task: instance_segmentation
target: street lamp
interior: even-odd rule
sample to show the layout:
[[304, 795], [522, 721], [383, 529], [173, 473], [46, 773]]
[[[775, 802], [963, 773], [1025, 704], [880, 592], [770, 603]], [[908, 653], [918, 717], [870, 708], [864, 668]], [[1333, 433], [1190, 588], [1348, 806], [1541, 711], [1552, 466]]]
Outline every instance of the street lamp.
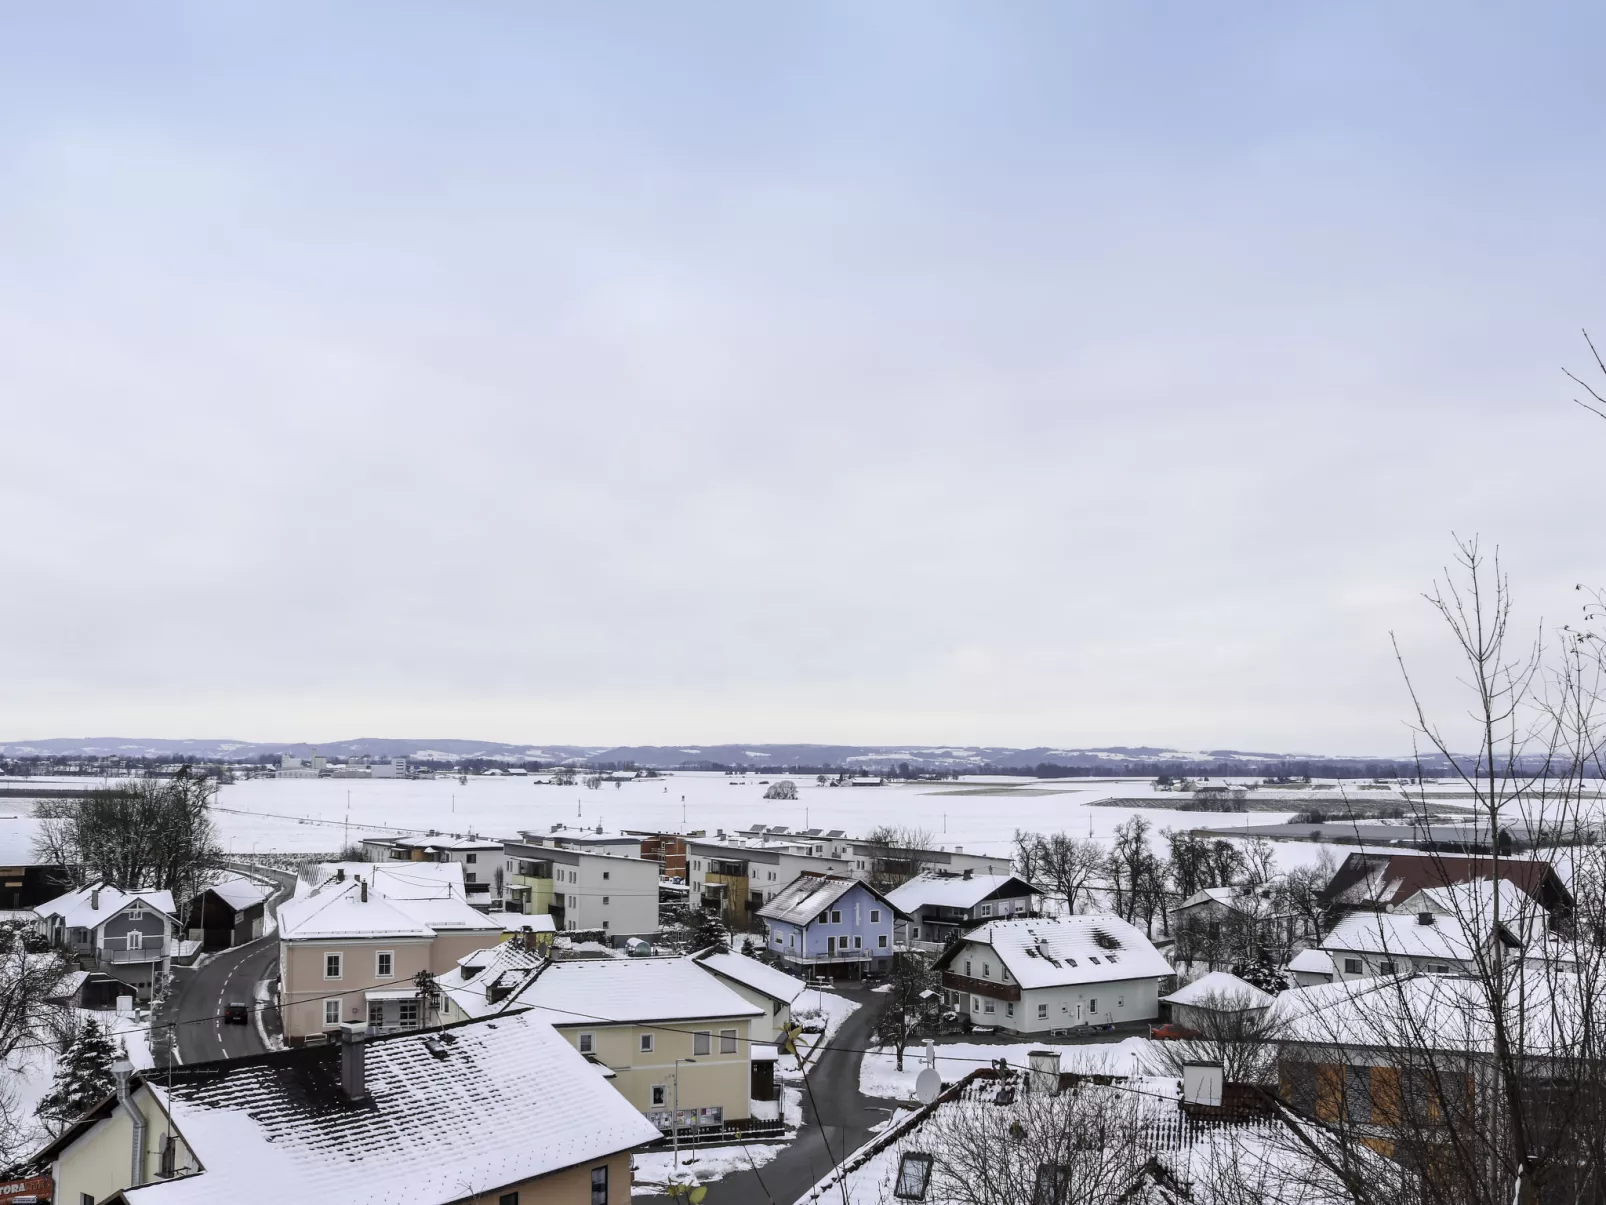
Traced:
[[676, 1058], [674, 1062], [674, 1074], [673, 1097], [671, 1125], [672, 1125], [673, 1163], [674, 1168], [678, 1170], [679, 1163], [678, 1068], [681, 1063], [696, 1063], [696, 1058]]

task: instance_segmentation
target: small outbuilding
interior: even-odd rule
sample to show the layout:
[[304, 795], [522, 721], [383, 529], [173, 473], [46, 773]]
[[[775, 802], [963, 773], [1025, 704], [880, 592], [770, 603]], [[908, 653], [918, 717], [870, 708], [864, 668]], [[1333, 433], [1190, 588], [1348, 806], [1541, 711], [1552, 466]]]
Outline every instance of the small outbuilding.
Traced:
[[245, 944], [262, 936], [265, 928], [266, 903], [273, 893], [272, 887], [239, 875], [212, 884], [193, 897], [189, 904], [186, 929], [189, 940], [202, 942], [202, 951], [212, 951]]
[[1219, 1029], [1223, 1018], [1259, 1018], [1273, 1002], [1274, 997], [1235, 975], [1220, 971], [1209, 973], [1162, 999], [1169, 1007], [1171, 1023], [1208, 1033]]

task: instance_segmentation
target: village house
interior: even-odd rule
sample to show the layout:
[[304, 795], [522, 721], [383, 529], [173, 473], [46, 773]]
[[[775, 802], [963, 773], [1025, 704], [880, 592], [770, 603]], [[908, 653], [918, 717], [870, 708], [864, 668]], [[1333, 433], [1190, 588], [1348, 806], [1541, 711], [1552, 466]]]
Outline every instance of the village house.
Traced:
[[459, 836], [432, 833], [427, 835], [392, 838], [364, 838], [363, 847], [371, 862], [397, 861], [453, 863], [461, 865], [464, 897], [471, 905], [484, 910], [502, 910], [507, 906], [506, 867], [502, 840], [473, 835]]
[[[1540, 949], [1547, 931], [1545, 914], [1536, 902], [1512, 882], [1483, 880], [1418, 891], [1403, 902], [1400, 911], [1379, 912], [1357, 911], [1342, 916], [1318, 947], [1332, 958], [1335, 981], [1374, 976], [1422, 972], [1442, 974], [1476, 971], [1476, 950], [1491, 950], [1497, 941], [1506, 951], [1521, 952], [1531, 946]], [[1498, 895], [1500, 920], [1495, 922], [1495, 900]]]
[[844, 978], [857, 978], [888, 970], [893, 954], [892, 941], [896, 911], [885, 895], [861, 880], [838, 874], [805, 873], [783, 888], [757, 912], [766, 927], [765, 948], [798, 974]]
[[355, 864], [374, 873], [348, 877], [344, 869], [309, 893], [282, 904], [278, 911], [280, 948], [280, 1012], [287, 1040], [293, 1044], [327, 1041], [343, 1023], [358, 1022], [378, 1031], [413, 1028], [433, 1021], [430, 1010], [438, 1004], [414, 982], [421, 971], [438, 976], [454, 969], [463, 954], [501, 942], [502, 926], [472, 907], [437, 877], [415, 877], [410, 870], [382, 874], [371, 864]]
[[651, 935], [659, 931], [659, 865], [635, 855], [609, 852], [603, 847], [587, 848], [510, 841], [503, 846], [508, 868], [508, 911], [531, 915], [550, 914], [558, 932], [599, 932], [612, 941], [623, 943], [627, 938]]
[[149, 999], [157, 977], [170, 974], [172, 958], [178, 953], [179, 924], [172, 895], [167, 891], [125, 891], [96, 882], [35, 907], [35, 925], [57, 947], [77, 957], [83, 969], [100, 972], [124, 984], [141, 999]]
[[1089, 914], [1054, 918], [993, 921], [970, 932], [936, 962], [949, 1006], [976, 1025], [1025, 1034], [1058, 1031], [1077, 1027], [1156, 1019], [1160, 985], [1173, 970], [1141, 931], [1115, 916]]
[[897, 945], [938, 952], [960, 933], [990, 920], [1035, 913], [1041, 897], [1028, 881], [1012, 874], [979, 874], [967, 869], [957, 874], [942, 872], [925, 872], [889, 891], [886, 898], [903, 917], [896, 925]]
[[753, 1041], [776, 1042], [792, 1024], [792, 1008], [808, 987], [802, 980], [760, 961], [729, 950], [717, 945], [694, 956], [697, 964], [750, 1003], [765, 1010], [766, 1020], [752, 1022]]
[[273, 893], [272, 888], [260, 882], [240, 876], [230, 876], [209, 885], [192, 898], [186, 911], [187, 937], [200, 943], [202, 951], [213, 951], [247, 943], [264, 935], [266, 920], [266, 903]]
[[1160, 1000], [1167, 1007], [1170, 1021], [1180, 1026], [1213, 1035], [1248, 1033], [1253, 1022], [1262, 1018], [1274, 999], [1272, 995], [1228, 972], [1216, 971], [1206, 974]]
[[53, 1177], [55, 1202], [109, 1205], [280, 1205], [284, 1202], [340, 1202], [344, 1205], [628, 1205], [631, 1193], [631, 1152], [658, 1135], [571, 1047], [533, 1013], [435, 1031], [364, 1040], [360, 1026], [344, 1028], [339, 1046], [304, 1048], [151, 1073], [117, 1065], [118, 1088], [35, 1156], [32, 1165]]
[[1545, 859], [1522, 857], [1495, 859], [1484, 857], [1397, 850], [1385, 852], [1356, 851], [1349, 854], [1320, 894], [1319, 901], [1334, 916], [1353, 911], [1378, 911], [1396, 908], [1423, 889], [1492, 878], [1497, 875], [1532, 897], [1549, 916], [1562, 918], [1572, 910], [1573, 898], [1553, 866]]
[[586, 851], [632, 858], [643, 858], [644, 839], [640, 833], [619, 833], [605, 831], [599, 826], [589, 828], [556, 823], [543, 830], [520, 830], [520, 838], [524, 844]]
[[580, 1053], [609, 1071], [612, 1085], [660, 1130], [708, 1128], [748, 1121], [752, 1088], [751, 1050], [756, 1034], [768, 1038], [767, 1009], [746, 999], [687, 956], [630, 959], [595, 959], [546, 963], [505, 1001], [504, 1008], [527, 1007], [558, 1030]]

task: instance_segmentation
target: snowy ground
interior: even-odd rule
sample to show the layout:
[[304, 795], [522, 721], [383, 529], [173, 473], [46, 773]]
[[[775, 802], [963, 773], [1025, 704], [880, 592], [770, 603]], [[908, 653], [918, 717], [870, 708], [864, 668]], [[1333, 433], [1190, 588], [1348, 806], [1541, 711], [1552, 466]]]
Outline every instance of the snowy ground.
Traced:
[[[828, 1042], [850, 1015], [860, 1007], [859, 1003], [825, 990], [809, 989], [792, 1006], [792, 1016], [795, 1023], [806, 1026], [823, 1021], [825, 1030], [821, 1033], [807, 1033], [798, 1038], [799, 1053], [805, 1063], [810, 1061], [814, 1050]], [[795, 1080], [799, 1073], [797, 1060], [791, 1056], [782, 1054], [777, 1063], [777, 1076], [784, 1080]]]
[[[38, 1105], [53, 1084], [58, 1054], [52, 1046], [30, 1046], [15, 1054], [0, 1070], [0, 1088], [24, 1131], [23, 1148], [31, 1150], [42, 1144], [48, 1136], [34, 1113]], [[154, 1065], [149, 1044], [148, 1019], [97, 1010], [79, 1010], [80, 1020], [94, 1019], [112, 1038], [114, 1043], [121, 1042], [135, 1068], [148, 1069]]]
[[[953, 1083], [975, 1068], [987, 1067], [1002, 1057], [1014, 1068], [1027, 1069], [1029, 1051], [1046, 1049], [1059, 1051], [1061, 1071], [1122, 1076], [1150, 1075], [1164, 1069], [1149, 1039], [1134, 1037], [1114, 1043], [1063, 1044], [1038, 1042], [1015, 1044], [938, 1043], [936, 1047], [937, 1069], [945, 1083]], [[860, 1075], [860, 1093], [880, 1099], [915, 1100], [915, 1080], [925, 1064], [924, 1046], [912, 1045], [905, 1052], [903, 1072], [898, 1072], [894, 1053], [888, 1048], [863, 1056]]]
[[657, 1151], [636, 1154], [633, 1158], [634, 1174], [633, 1195], [659, 1195], [672, 1177], [678, 1182], [708, 1182], [720, 1179], [727, 1175], [762, 1167], [771, 1161], [784, 1149], [784, 1145], [754, 1143], [743, 1145], [681, 1150], [678, 1173], [675, 1169], [673, 1151]]

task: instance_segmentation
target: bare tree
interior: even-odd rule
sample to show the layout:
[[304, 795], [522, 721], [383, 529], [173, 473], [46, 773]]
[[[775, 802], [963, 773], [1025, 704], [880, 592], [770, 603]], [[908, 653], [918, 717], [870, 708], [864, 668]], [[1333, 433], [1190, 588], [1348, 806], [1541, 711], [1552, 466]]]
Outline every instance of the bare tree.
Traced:
[[1078, 903], [1091, 898], [1092, 891], [1104, 873], [1105, 847], [1093, 840], [1073, 837], [1061, 832], [1037, 840], [1039, 872], [1044, 883], [1051, 888], [1056, 897], [1064, 901], [1067, 912], [1077, 912]]
[[870, 884], [880, 890], [891, 889], [921, 873], [925, 866], [924, 854], [932, 848], [933, 835], [929, 830], [910, 825], [881, 825], [871, 831], [863, 842], [868, 848]]
[[903, 1071], [904, 1056], [908, 1043], [925, 1027], [932, 1009], [931, 1001], [939, 998], [940, 979], [930, 960], [915, 951], [898, 952], [894, 960], [890, 977], [891, 992], [876, 1027], [877, 1040], [894, 1048], [897, 1071]]

